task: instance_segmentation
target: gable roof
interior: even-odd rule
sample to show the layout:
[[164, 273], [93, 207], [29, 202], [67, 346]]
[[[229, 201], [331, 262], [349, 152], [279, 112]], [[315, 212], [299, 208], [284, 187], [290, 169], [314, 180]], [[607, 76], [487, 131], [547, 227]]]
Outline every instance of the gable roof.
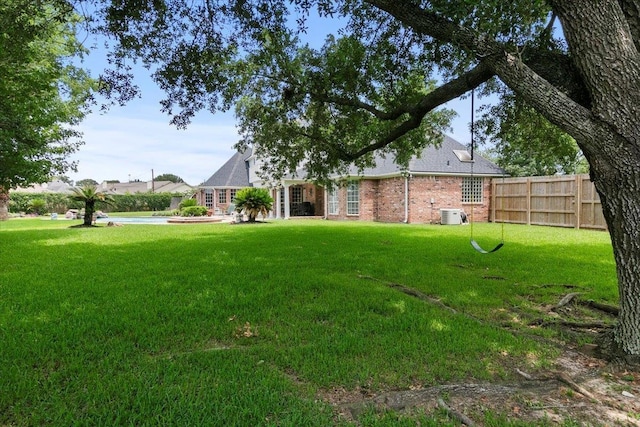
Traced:
[[[408, 172], [414, 174], [447, 175], [470, 175], [472, 162], [468, 160], [470, 156], [465, 146], [454, 139], [445, 135], [440, 146], [429, 146], [424, 149], [420, 156], [414, 156], [409, 163]], [[360, 175], [366, 177], [376, 177], [396, 175], [401, 171], [401, 167], [395, 162], [392, 156], [383, 157], [379, 154], [375, 154], [375, 167], [364, 169]], [[506, 172], [495, 164], [474, 152], [473, 175], [494, 176], [503, 176]], [[353, 166], [349, 170], [350, 175], [355, 176], [359, 174], [357, 167]]]
[[221, 188], [228, 187], [232, 188], [236, 187], [240, 188], [250, 186], [249, 177], [249, 169], [246, 161], [252, 156], [252, 148], [249, 148], [242, 152], [237, 152], [219, 169], [208, 179], [203, 183], [201, 187], [210, 187]]

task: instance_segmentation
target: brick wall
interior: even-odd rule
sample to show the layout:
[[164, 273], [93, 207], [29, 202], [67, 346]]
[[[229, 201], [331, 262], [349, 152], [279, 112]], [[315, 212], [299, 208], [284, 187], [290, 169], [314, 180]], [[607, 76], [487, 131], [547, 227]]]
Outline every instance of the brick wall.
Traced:
[[[414, 176], [409, 179], [409, 200], [408, 223], [439, 223], [441, 219], [440, 209], [455, 208], [463, 209], [471, 218], [473, 207], [473, 217], [476, 222], [488, 222], [490, 208], [489, 204], [491, 188], [490, 179], [486, 177], [483, 182], [484, 199], [482, 203], [470, 204], [462, 204], [462, 177], [448, 176]], [[378, 221], [383, 222], [402, 222], [405, 218], [404, 196], [405, 188], [405, 179], [401, 177], [384, 179], [360, 181], [360, 216], [346, 215], [346, 188], [338, 188], [339, 200], [339, 215], [328, 215], [329, 219]]]
[[489, 204], [491, 188], [489, 178], [483, 179], [483, 203], [467, 204], [462, 204], [462, 185], [463, 177], [447, 176], [413, 176], [409, 182], [409, 223], [439, 223], [441, 218], [440, 209], [455, 208], [463, 209], [470, 217], [473, 211], [474, 221], [487, 222], [489, 217]]
[[382, 222], [401, 222], [405, 220], [405, 178], [401, 177], [392, 178], [379, 180], [378, 205], [376, 220]]

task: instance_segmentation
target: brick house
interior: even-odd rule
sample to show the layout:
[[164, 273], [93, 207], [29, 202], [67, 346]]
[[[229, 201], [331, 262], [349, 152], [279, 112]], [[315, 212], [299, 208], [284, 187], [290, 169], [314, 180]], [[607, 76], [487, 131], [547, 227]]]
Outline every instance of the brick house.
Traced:
[[[428, 223], [439, 223], [441, 219], [441, 209], [461, 209], [470, 215], [472, 208], [474, 221], [489, 221], [491, 190], [491, 178], [504, 176], [504, 171], [488, 160], [475, 154], [473, 163], [465, 146], [446, 135], [440, 147], [428, 147], [410, 161], [408, 169], [402, 170], [392, 159], [377, 156], [374, 167], [365, 169], [360, 175], [354, 167], [346, 177], [337, 177], [344, 184], [329, 190], [292, 176], [285, 177], [272, 191], [275, 209], [271, 216], [277, 218], [287, 218], [301, 216], [313, 216], [339, 220], [361, 220], [387, 222]], [[263, 186], [255, 173], [260, 163], [250, 149], [242, 153], [238, 152], [201, 186], [197, 197], [202, 204], [221, 213], [227, 210], [237, 190], [249, 186]]]
[[252, 158], [252, 149], [242, 152], [237, 152], [219, 169], [199, 187], [195, 195], [199, 204], [205, 206], [219, 214], [222, 213], [228, 213], [235, 195], [238, 190], [246, 187], [253, 186], [249, 178], [249, 159]]

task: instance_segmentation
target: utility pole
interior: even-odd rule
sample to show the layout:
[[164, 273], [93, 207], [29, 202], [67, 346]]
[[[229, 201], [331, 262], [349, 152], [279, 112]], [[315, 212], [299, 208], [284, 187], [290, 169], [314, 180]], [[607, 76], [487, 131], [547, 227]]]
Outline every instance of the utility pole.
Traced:
[[151, 178], [152, 183], [151, 181], [152, 186], [151, 191], [152, 189], [152, 193], [155, 193], [154, 175], [154, 171], [152, 168], [151, 170], [151, 176], [152, 180]]

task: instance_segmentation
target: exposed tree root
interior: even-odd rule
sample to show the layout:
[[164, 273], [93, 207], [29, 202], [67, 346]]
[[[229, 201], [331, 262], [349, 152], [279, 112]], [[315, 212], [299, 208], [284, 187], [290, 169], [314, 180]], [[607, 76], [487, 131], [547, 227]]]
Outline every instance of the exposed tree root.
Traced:
[[439, 407], [446, 411], [448, 415], [461, 423], [470, 427], [474, 427], [475, 423], [469, 418], [460, 412], [455, 410], [446, 404], [442, 398], [438, 398], [437, 401]]
[[577, 292], [573, 293], [569, 293], [559, 301], [555, 306], [550, 309], [550, 311], [554, 311], [570, 303], [573, 299], [578, 297], [581, 294]]
[[[580, 301], [581, 292], [571, 292], [560, 299], [558, 303], [549, 308], [540, 308], [542, 313], [552, 313], [556, 318], [533, 318], [532, 313], [525, 312], [513, 307], [511, 308], [526, 320], [522, 323], [530, 326], [562, 328], [565, 338], [571, 335], [573, 341], [578, 342], [585, 333], [593, 338], [594, 333], [599, 336], [611, 336], [612, 325], [604, 321], [596, 320], [582, 322], [573, 320], [566, 320], [558, 318], [567, 311], [563, 309], [572, 303], [577, 304], [606, 313], [615, 317], [619, 310], [616, 306], [596, 302], [592, 300]], [[587, 353], [616, 364], [622, 367], [626, 366], [632, 369], [640, 369], [640, 357], [631, 357], [620, 352], [614, 344], [612, 339], [600, 339], [596, 349], [590, 348]], [[357, 275], [361, 279], [375, 281], [389, 287], [400, 291], [405, 294], [442, 308], [452, 313], [461, 315], [480, 323], [487, 323], [484, 320], [464, 312], [460, 312], [444, 303], [439, 299], [407, 286], [398, 283], [388, 282], [368, 275]], [[512, 328], [510, 324], [501, 325], [513, 334], [549, 344], [559, 348], [565, 346], [564, 339], [559, 340], [528, 333], [524, 330]], [[578, 287], [571, 285], [562, 285], [566, 288]], [[593, 318], [598, 316], [585, 316]]]
[[389, 287], [396, 289], [408, 295], [430, 303], [436, 305], [453, 313], [458, 314], [456, 310], [448, 306], [437, 299], [423, 293], [415, 289], [396, 283], [390, 282], [386, 282], [376, 278], [369, 276], [362, 275], [358, 275], [358, 278], [375, 281], [384, 284]]
[[537, 378], [519, 369], [515, 369], [517, 373], [529, 381], [552, 381], [556, 380], [568, 386], [573, 390], [594, 401], [598, 401], [598, 399], [591, 393], [583, 387], [579, 385], [575, 382], [566, 374], [562, 372], [555, 372], [548, 376], [540, 377]]
[[557, 372], [555, 378], [559, 381], [565, 384], [575, 391], [592, 400], [599, 402], [599, 400], [591, 393], [583, 387], [574, 382], [573, 380], [564, 373]]
[[[640, 413], [640, 402], [634, 396], [640, 395], [640, 381], [632, 379], [640, 377], [640, 365], [616, 351], [611, 322], [618, 311], [617, 307], [580, 299], [581, 292], [572, 292], [562, 297], [556, 305], [544, 307], [527, 300], [529, 310], [522, 310], [517, 306], [510, 309], [518, 319], [502, 325], [512, 333], [565, 349], [557, 365], [550, 371], [529, 374], [516, 367], [512, 367], [525, 381], [503, 384], [452, 384], [427, 387], [413, 387], [409, 390], [393, 391], [372, 395], [370, 390], [364, 395], [357, 390], [332, 390], [324, 393], [323, 399], [328, 400], [341, 415], [357, 423], [363, 413], [368, 410], [410, 412], [418, 409], [441, 414], [468, 426], [481, 423], [487, 410], [531, 421], [553, 419], [559, 424], [568, 419], [579, 420], [589, 425], [594, 422], [604, 424], [640, 425], [634, 414]], [[370, 276], [358, 275], [362, 279], [375, 281], [405, 294], [482, 323], [488, 322], [456, 310], [435, 297], [401, 284], [389, 282]], [[526, 332], [533, 330], [526, 325], [562, 328], [562, 333], [556, 339]], [[596, 330], [596, 336], [609, 338], [598, 341], [598, 345], [588, 344], [589, 350], [585, 351], [577, 345], [586, 335], [593, 337]], [[602, 369], [615, 370], [623, 374], [605, 373]], [[568, 351], [567, 342], [575, 344], [574, 348]], [[638, 376], [627, 374], [638, 371]], [[600, 360], [589, 357], [595, 354]], [[632, 392], [623, 394], [620, 389]], [[602, 360], [610, 361], [606, 365]]]
[[528, 323], [532, 326], [560, 326], [569, 328], [580, 329], [606, 329], [611, 326], [603, 322], [596, 321], [592, 322], [578, 322], [559, 320], [536, 319]]
[[324, 392], [323, 400], [330, 402], [341, 416], [357, 423], [362, 414], [370, 410], [382, 412], [393, 411], [408, 413], [418, 410], [434, 413], [439, 409], [449, 418], [467, 426], [482, 425], [484, 416], [488, 411], [531, 422], [553, 419], [559, 424], [568, 419], [585, 423], [584, 425], [640, 425], [634, 414], [640, 410], [640, 405], [634, 397], [638, 395], [637, 383], [625, 383], [632, 393], [621, 394], [620, 388], [625, 386], [624, 380], [617, 379], [612, 375], [604, 375], [601, 369], [604, 365], [592, 359], [568, 350], [558, 360], [555, 370], [530, 374], [518, 368], [513, 368], [525, 380], [499, 384], [488, 383], [448, 384], [404, 390], [383, 392], [379, 394], [362, 393], [358, 390], [350, 391], [340, 389]]
[[556, 305], [552, 307], [549, 311], [555, 311], [567, 305], [575, 300], [576, 303], [586, 307], [595, 309], [614, 316], [617, 316], [619, 312], [619, 308], [615, 306], [590, 300], [585, 301], [578, 298], [582, 294], [578, 292], [573, 292], [575, 293], [570, 293], [563, 297]]
[[585, 306], [599, 310], [617, 317], [619, 313], [619, 308], [615, 306], [597, 302], [592, 300], [586, 301], [579, 301], [579, 303]]

